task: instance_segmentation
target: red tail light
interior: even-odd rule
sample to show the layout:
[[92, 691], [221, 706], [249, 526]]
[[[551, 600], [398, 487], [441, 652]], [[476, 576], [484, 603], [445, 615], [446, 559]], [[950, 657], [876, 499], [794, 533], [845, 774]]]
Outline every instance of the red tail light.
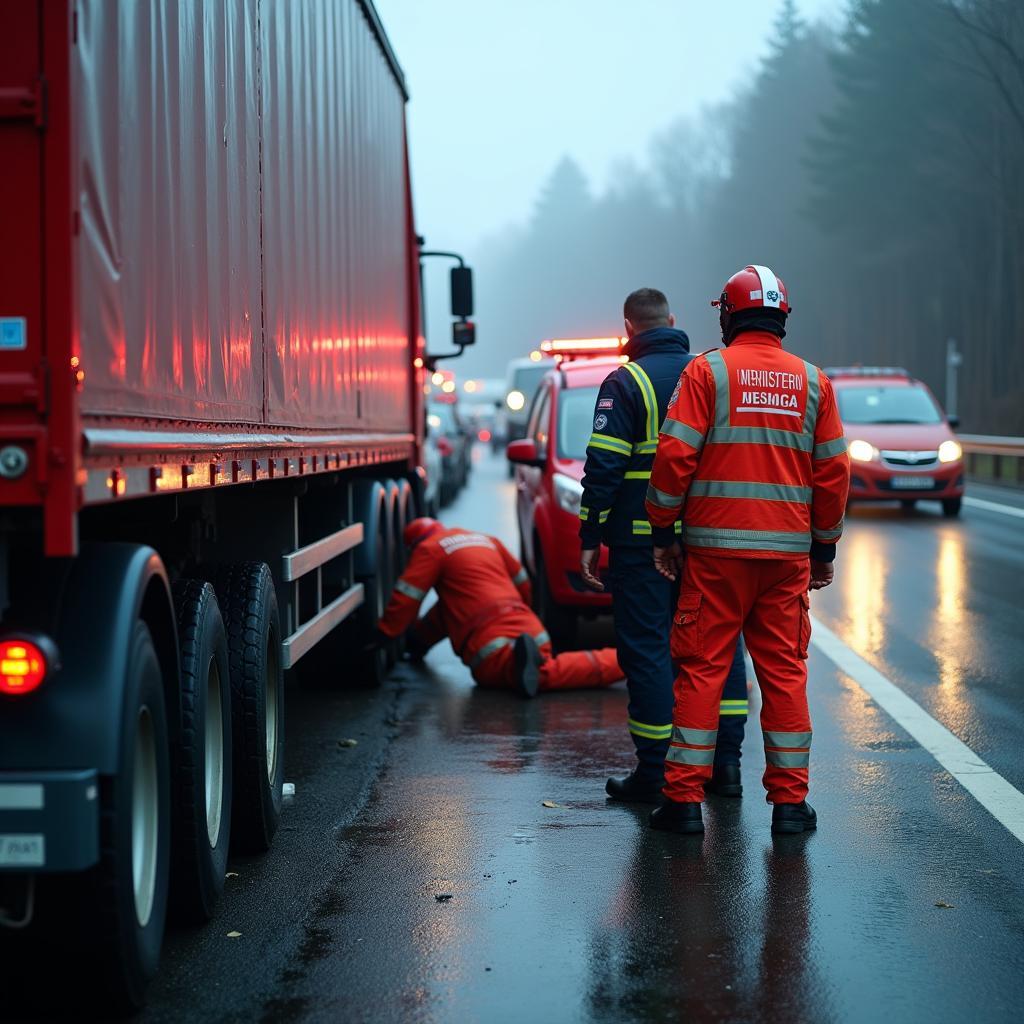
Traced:
[[492, 436], [490, 430], [484, 428], [479, 430], [478, 435], [478, 440], [485, 443], [490, 441]]
[[31, 641], [23, 639], [7, 639], [0, 642], [0, 694], [20, 695], [31, 692], [39, 687], [46, 678], [48, 665], [46, 656], [41, 648]]

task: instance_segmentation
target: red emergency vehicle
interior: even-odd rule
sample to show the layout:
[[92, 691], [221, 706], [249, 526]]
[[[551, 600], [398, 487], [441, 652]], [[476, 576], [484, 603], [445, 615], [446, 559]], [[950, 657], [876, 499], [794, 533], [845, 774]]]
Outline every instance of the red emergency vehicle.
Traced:
[[964, 466], [961, 446], [952, 431], [959, 421], [947, 417], [929, 388], [900, 367], [826, 367], [825, 372], [832, 381], [847, 439], [852, 471], [849, 500], [899, 500], [905, 508], [912, 508], [918, 499], [940, 500], [944, 516], [958, 516], [964, 491]]
[[[579, 514], [587, 444], [592, 432], [596, 399], [601, 382], [625, 359], [618, 354], [624, 342], [619, 338], [547, 340], [540, 349], [558, 362], [542, 379], [531, 405], [524, 439], [510, 442], [506, 455], [515, 468], [516, 499], [522, 561], [532, 578], [535, 609], [546, 626], [556, 648], [573, 644], [578, 618], [611, 611], [610, 593], [597, 593], [586, 588], [579, 571]], [[607, 572], [608, 552], [602, 546], [598, 571], [603, 575]]]
[[422, 252], [414, 227], [407, 161], [404, 78], [370, 0], [223, 0], [209, 4], [138, 4], [116, 0], [25, 0], [0, 6], [0, 520], [0, 935], [5, 969], [15, 975], [19, 950], [45, 950], [47, 964], [89, 964], [117, 1006], [137, 1007], [158, 963], [170, 890], [179, 917], [205, 919], [222, 889], [227, 851], [267, 848], [281, 814], [287, 686], [300, 659], [340, 683], [378, 681], [393, 653], [365, 645], [402, 563], [402, 528], [420, 505], [425, 372], [431, 365], [420, 330], [419, 261], [426, 254], [453, 258], [454, 347], [472, 342], [470, 277], [455, 254]]

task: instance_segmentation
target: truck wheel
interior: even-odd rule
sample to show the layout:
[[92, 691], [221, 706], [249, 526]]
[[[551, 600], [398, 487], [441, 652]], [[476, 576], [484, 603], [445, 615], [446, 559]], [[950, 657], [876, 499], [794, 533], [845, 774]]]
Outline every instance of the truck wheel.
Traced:
[[172, 909], [176, 917], [198, 923], [209, 919], [223, 890], [229, 845], [232, 797], [231, 712], [230, 672], [225, 628], [212, 585], [200, 580], [180, 580], [174, 588], [180, 650], [180, 723], [172, 761]]
[[[377, 533], [377, 545], [375, 556], [376, 574], [362, 580], [365, 591], [365, 598], [358, 621], [359, 634], [365, 643], [366, 638], [373, 635], [377, 623], [383, 614], [390, 592], [386, 582], [390, 563], [387, 547], [387, 530], [381, 529]], [[393, 663], [393, 653], [384, 646], [375, 645], [363, 651], [359, 659], [355, 682], [357, 686], [364, 688], [376, 688], [381, 686], [386, 678]]]
[[139, 620], [132, 635], [119, 754], [120, 771], [113, 778], [101, 778], [101, 852], [99, 864], [92, 871], [81, 920], [88, 931], [81, 939], [96, 964], [110, 999], [119, 1009], [132, 1010], [142, 1006], [145, 990], [158, 968], [166, 918], [171, 830], [168, 735], [163, 678], [148, 626]]
[[256, 852], [268, 850], [279, 822], [282, 799], [284, 742], [284, 698], [280, 626], [277, 600], [270, 570], [266, 563], [246, 562], [229, 567], [220, 577], [217, 592], [221, 600], [227, 633], [231, 693], [233, 766], [232, 838], [239, 851]]
[[536, 574], [533, 582], [534, 608], [551, 638], [554, 649], [560, 651], [572, 646], [576, 639], [578, 620], [576, 614], [557, 603], [552, 595], [539, 542], [535, 541]]

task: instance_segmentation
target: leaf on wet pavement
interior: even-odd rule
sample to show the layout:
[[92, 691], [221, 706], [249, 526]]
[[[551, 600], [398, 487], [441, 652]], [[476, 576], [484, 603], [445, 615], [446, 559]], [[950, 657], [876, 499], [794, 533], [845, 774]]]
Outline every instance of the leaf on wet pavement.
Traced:
[[229, 931], [226, 935], [226, 937], [231, 938], [236, 938], [241, 937], [242, 933], [238, 931]]
[[943, 901], [938, 901], [934, 904], [937, 908], [946, 909], [954, 909], [953, 905], [947, 903]]
[[228, 871], [225, 875], [225, 879], [235, 878], [239, 877], [239, 873], [235, 871]]
[[347, 738], [338, 740], [338, 747], [354, 747], [358, 745], [358, 741], [353, 738]]

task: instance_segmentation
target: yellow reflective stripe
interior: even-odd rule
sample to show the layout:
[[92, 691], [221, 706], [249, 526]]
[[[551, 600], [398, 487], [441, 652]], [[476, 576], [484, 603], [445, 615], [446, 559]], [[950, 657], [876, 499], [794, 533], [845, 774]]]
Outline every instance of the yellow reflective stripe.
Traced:
[[580, 519], [585, 521], [589, 516], [589, 507], [580, 506], [579, 515]]
[[628, 726], [630, 733], [646, 738], [653, 739], [670, 739], [672, 732], [672, 727], [671, 723], [664, 725], [657, 725], [639, 722], [630, 718], [628, 720]]
[[656, 454], [658, 444], [657, 440], [646, 440], [648, 441], [638, 442], [631, 447], [634, 454]]
[[674, 529], [676, 534], [682, 534], [683, 525], [681, 521], [677, 520], [674, 524]]
[[651, 470], [641, 471], [635, 470], [637, 471], [627, 471], [625, 474], [625, 479], [650, 479], [651, 475]]
[[652, 532], [652, 528], [650, 522], [646, 521], [634, 520], [632, 523], [632, 531], [634, 535], [650, 535]]
[[637, 382], [646, 410], [646, 436], [648, 440], [656, 440], [657, 435], [656, 426], [658, 419], [658, 409], [656, 397], [652, 382], [644, 370], [638, 365], [634, 363], [626, 363], [625, 368]]
[[610, 514], [610, 510], [605, 510], [598, 513], [598, 519], [600, 524], [605, 523], [609, 517]]
[[747, 700], [722, 700], [720, 703], [720, 716], [746, 716], [748, 713], [749, 705]]
[[631, 454], [632, 448], [630, 443], [618, 438], [608, 435], [593, 433], [589, 439], [588, 446], [627, 456]]

